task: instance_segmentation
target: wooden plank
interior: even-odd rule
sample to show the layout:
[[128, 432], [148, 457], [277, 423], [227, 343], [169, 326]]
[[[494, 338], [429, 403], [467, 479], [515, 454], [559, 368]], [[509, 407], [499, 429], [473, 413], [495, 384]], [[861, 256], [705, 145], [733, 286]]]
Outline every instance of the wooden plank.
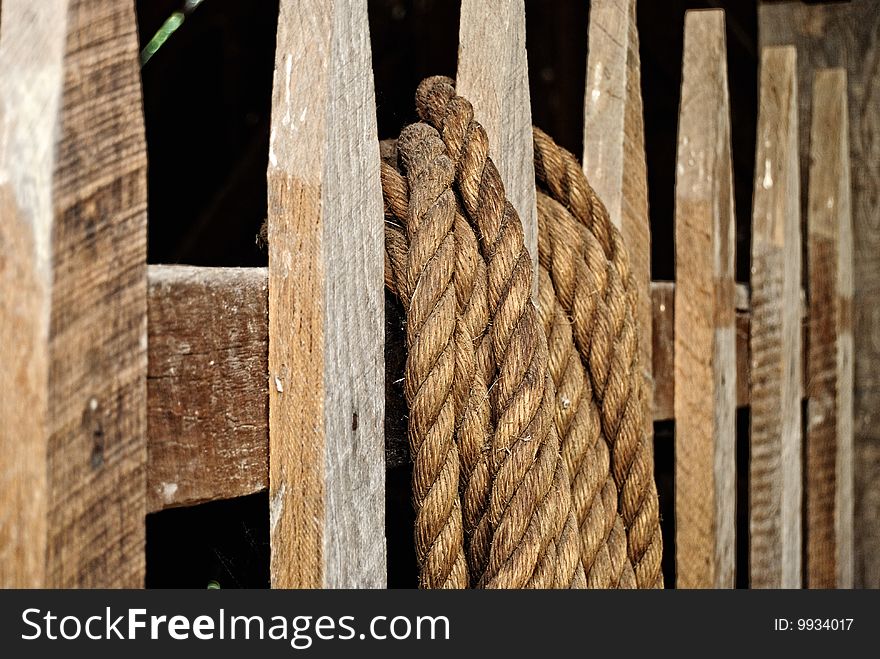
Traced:
[[853, 583], [853, 501], [852, 440], [853, 341], [851, 321], [853, 287], [852, 268], [852, 230], [846, 70], [826, 69], [816, 72], [813, 89], [808, 219], [809, 287], [810, 313], [807, 387], [808, 407], [806, 434], [806, 529], [807, 585], [811, 588], [851, 588]]
[[734, 266], [735, 232], [724, 11], [690, 11], [686, 13], [676, 176], [675, 251], [676, 259], [674, 371], [676, 384], [674, 397], [675, 433], [676, 588], [733, 588], [735, 575], [736, 429]]
[[146, 157], [138, 59], [138, 41], [133, 3], [100, 3], [71, 0], [5, 0], [0, 41], [0, 231], [0, 346], [0, 368], [8, 383], [0, 401], [0, 587], [138, 587], [143, 586], [146, 442]]
[[[201, 268], [186, 266], [149, 266], [149, 374], [148, 378], [149, 436], [148, 506], [150, 512], [172, 507], [251, 494], [268, 488], [268, 427], [266, 393], [268, 330], [267, 269]], [[654, 351], [655, 372], [673, 372], [674, 282], [653, 282], [652, 290], [655, 324], [654, 346], [665, 346]], [[738, 406], [748, 405], [748, 347], [749, 315], [747, 310], [737, 312], [737, 350]], [[673, 418], [673, 378], [664, 378], [656, 391], [654, 421]], [[386, 459], [393, 468], [408, 452], [406, 434], [389, 435]], [[737, 286], [737, 297], [745, 297], [744, 287]]]
[[752, 315], [750, 345], [751, 356], [750, 583], [755, 588], [799, 588], [801, 581], [801, 405], [802, 371], [800, 301], [801, 262], [796, 65], [796, 53], [793, 47], [763, 48], [761, 62], [753, 212], [751, 290]]
[[[639, 347], [647, 384], [646, 401], [652, 401], [651, 387], [652, 375], [647, 369], [651, 364], [652, 309], [650, 296], [651, 266], [650, 228], [648, 210], [643, 111], [641, 92], [638, 30], [636, 24], [636, 0], [592, 0], [590, 9], [589, 46], [584, 112], [584, 142], [583, 165], [590, 182], [608, 209], [612, 220], [621, 231], [628, 249], [631, 268], [639, 290], [638, 320], [642, 339]], [[653, 425], [647, 431], [653, 434]]]
[[854, 467], [857, 495], [855, 499], [855, 587], [880, 588], [880, 520], [880, 361], [880, 260], [876, 256], [880, 250], [880, 156], [875, 146], [880, 138], [880, 78], [876, 75], [880, 62], [880, 17], [875, 0], [852, 0], [844, 3], [807, 5], [797, 2], [759, 6], [759, 36], [763, 45], [792, 44], [798, 48], [801, 122], [800, 140], [803, 175], [807, 173], [812, 75], [817, 68], [840, 67], [847, 69], [848, 82], [853, 232], [859, 238], [854, 244], [854, 299], [853, 310], [854, 362]]
[[456, 86], [459, 92], [471, 101], [477, 119], [485, 129], [489, 139], [490, 154], [498, 169], [510, 201], [519, 214], [523, 226], [524, 242], [533, 260], [533, 298], [537, 291], [537, 219], [531, 110], [529, 93], [524, 0], [461, 0], [459, 49]]
[[266, 268], [198, 268], [187, 266], [153, 266], [149, 267], [148, 413], [149, 435], [147, 506], [149, 511], [253, 493], [266, 488], [268, 476], [268, 285]]
[[315, 0], [281, 0], [273, 91], [268, 177], [269, 319], [269, 404], [271, 580], [274, 587], [384, 587], [386, 580], [384, 529], [384, 451], [383, 268], [384, 228], [372, 70], [366, 3], [326, 3]]

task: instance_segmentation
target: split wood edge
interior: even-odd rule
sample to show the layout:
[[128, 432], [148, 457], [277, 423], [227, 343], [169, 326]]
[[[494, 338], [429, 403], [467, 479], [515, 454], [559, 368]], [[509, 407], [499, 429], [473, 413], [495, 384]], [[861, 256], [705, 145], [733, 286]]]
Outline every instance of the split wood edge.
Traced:
[[384, 231], [374, 93], [366, 3], [325, 3], [318, 0], [281, 0], [273, 91], [268, 177], [269, 412], [270, 572], [273, 587], [382, 587], [386, 586], [384, 424], [384, 301], [383, 265]]
[[676, 264], [674, 377], [675, 453], [676, 586], [682, 588], [733, 588], [735, 575], [736, 437], [735, 419], [736, 397], [736, 336], [734, 298], [734, 263], [735, 233], [724, 12], [716, 10], [686, 12], [676, 174], [675, 257]]

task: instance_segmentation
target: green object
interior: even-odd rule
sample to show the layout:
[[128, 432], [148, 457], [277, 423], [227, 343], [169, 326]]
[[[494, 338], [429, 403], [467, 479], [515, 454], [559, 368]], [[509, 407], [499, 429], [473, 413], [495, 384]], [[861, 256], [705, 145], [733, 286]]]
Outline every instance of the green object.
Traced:
[[175, 31], [183, 24], [185, 17], [184, 13], [178, 11], [171, 14], [144, 48], [141, 53], [141, 66], [143, 67]]
[[207, 587], [208, 590], [217, 590], [221, 589], [220, 583], [215, 580], [212, 580], [208, 582]]
[[143, 67], [171, 36], [183, 23], [186, 16], [193, 12], [204, 0], [186, 0], [182, 11], [175, 11], [169, 16], [152, 38], [143, 49], [141, 53], [141, 66]]

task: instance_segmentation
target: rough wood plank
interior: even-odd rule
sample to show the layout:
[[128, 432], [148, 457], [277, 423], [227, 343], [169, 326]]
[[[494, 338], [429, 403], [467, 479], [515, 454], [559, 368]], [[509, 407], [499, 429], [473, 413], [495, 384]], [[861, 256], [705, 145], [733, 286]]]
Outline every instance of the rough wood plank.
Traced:
[[383, 216], [372, 69], [366, 3], [327, 3], [316, 0], [281, 0], [273, 91], [268, 177], [269, 315], [269, 404], [271, 580], [274, 587], [385, 587], [384, 503]]
[[761, 59], [752, 242], [751, 296], [752, 308], [751, 337], [750, 579], [753, 588], [799, 588], [801, 581], [801, 405], [802, 371], [800, 302], [801, 256], [796, 57], [794, 47], [763, 48]]
[[459, 48], [456, 86], [459, 92], [472, 102], [477, 120], [482, 124], [488, 135], [491, 155], [498, 168], [509, 199], [519, 215], [523, 225], [525, 244], [533, 260], [533, 296], [537, 290], [537, 219], [531, 110], [528, 81], [524, 0], [461, 0]]
[[854, 244], [854, 303], [853, 307], [854, 365], [854, 417], [856, 490], [862, 494], [855, 501], [855, 586], [880, 589], [880, 502], [880, 395], [880, 258], [880, 221], [880, 151], [875, 147], [880, 141], [880, 77], [876, 73], [880, 65], [880, 14], [875, 0], [852, 0], [844, 3], [807, 5], [797, 2], [768, 5], [759, 7], [759, 36], [763, 45], [793, 44], [798, 48], [801, 121], [800, 142], [803, 175], [807, 173], [812, 75], [817, 68], [840, 67], [847, 69], [848, 81], [853, 230], [858, 239]]
[[808, 411], [806, 433], [806, 529], [807, 585], [811, 588], [851, 588], [853, 581], [853, 420], [852, 411], [853, 371], [853, 346], [851, 311], [853, 289], [852, 266], [852, 222], [850, 200], [850, 175], [846, 72], [842, 69], [826, 69], [816, 72], [813, 89], [808, 219], [808, 244], [810, 317], [807, 380]]
[[674, 396], [675, 434], [676, 588], [733, 588], [735, 575], [736, 433], [735, 425], [736, 385], [734, 248], [735, 239], [724, 11], [691, 11], [686, 13], [676, 175], [675, 250], [676, 260], [674, 378], [677, 383]]
[[635, 0], [592, 0], [590, 9], [589, 46], [584, 112], [584, 143], [583, 166], [589, 180], [607, 207], [613, 222], [620, 228], [629, 251], [630, 264], [639, 290], [638, 320], [641, 331], [640, 354], [648, 385], [646, 401], [652, 401], [651, 387], [652, 375], [647, 369], [651, 364], [652, 311], [650, 293], [651, 271], [651, 255], [644, 139], [643, 109], [641, 95], [639, 47]]
[[[268, 488], [268, 427], [266, 393], [268, 334], [267, 270], [176, 266], [149, 266], [149, 375], [148, 379], [149, 439], [148, 508], [151, 512], [171, 507], [251, 494]], [[655, 338], [655, 372], [673, 372], [674, 282], [654, 282], [652, 286]], [[748, 349], [749, 313], [737, 311], [737, 350], [738, 406], [748, 405]], [[673, 418], [673, 378], [662, 378], [656, 392], [654, 421]], [[399, 466], [400, 457], [409, 455], [406, 436], [389, 436], [386, 457], [389, 467]], [[737, 297], [745, 297], [744, 287], [737, 286]]]
[[268, 286], [266, 268], [199, 268], [187, 266], [153, 266], [149, 267], [148, 414], [149, 435], [147, 505], [149, 511], [254, 493], [265, 488], [268, 480]]
[[0, 41], [0, 189], [0, 369], [8, 383], [0, 402], [0, 587], [138, 587], [143, 586], [146, 442], [146, 161], [134, 3], [103, 3], [80, 0], [5, 0]]

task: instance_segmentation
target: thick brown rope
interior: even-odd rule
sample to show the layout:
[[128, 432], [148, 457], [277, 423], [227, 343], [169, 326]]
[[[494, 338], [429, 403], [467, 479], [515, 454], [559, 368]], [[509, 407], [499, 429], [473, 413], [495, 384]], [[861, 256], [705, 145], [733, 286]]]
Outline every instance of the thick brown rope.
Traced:
[[464, 550], [461, 508], [458, 489], [460, 460], [454, 439], [455, 419], [455, 401], [453, 389], [455, 358], [456, 294], [454, 284], [456, 253], [453, 229], [455, 198], [450, 186], [453, 175], [452, 164], [445, 155], [442, 142], [426, 134], [427, 126], [416, 124], [403, 129], [399, 142], [400, 151], [409, 182], [409, 200], [406, 226], [408, 247], [405, 271], [401, 277], [410, 296], [407, 305], [407, 357], [404, 388], [410, 412], [408, 430], [413, 463], [413, 496], [416, 509], [416, 550], [421, 572], [421, 585], [426, 588], [465, 588], [469, 584]]
[[[454, 444], [438, 443], [445, 461], [458, 450], [465, 549], [472, 584], [481, 587], [662, 587], [659, 569], [660, 545], [650, 438], [645, 436], [634, 312], [635, 292], [621, 239], [579, 169], [571, 170], [572, 157], [536, 131], [536, 171], [550, 195], [539, 194], [542, 269], [537, 313], [530, 302], [531, 263], [523, 245], [522, 227], [490, 158], [485, 134], [467, 101], [456, 95], [449, 79], [432, 78], [422, 83], [417, 94], [418, 113], [438, 129], [443, 142], [429, 126], [411, 127], [400, 137], [406, 178], [393, 167], [394, 149], [383, 143], [382, 181], [386, 207], [386, 282], [407, 307], [407, 335], [444, 375], [452, 352], [454, 377], [442, 394], [433, 424], [448, 432], [446, 404], [452, 398]], [[433, 507], [425, 517], [416, 486], [420, 470], [437, 477], [454, 474], [442, 460], [419, 467], [419, 452], [414, 450], [414, 496], [419, 514], [416, 532], [423, 586], [433, 587], [427, 573], [454, 578], [459, 553], [441, 532], [458, 520], [456, 504]], [[449, 216], [446, 199], [453, 186], [463, 207]], [[411, 301], [425, 289], [422, 315], [411, 317]], [[454, 171], [454, 186], [440, 158], [442, 144]], [[431, 326], [444, 330], [425, 333], [426, 319], [440, 313]], [[450, 324], [450, 288], [455, 292], [454, 322]], [[451, 238], [455, 270], [447, 270]], [[440, 223], [425, 213], [439, 207]], [[406, 394], [416, 402], [420, 387], [411, 391]]]
[[557, 389], [556, 424], [560, 439], [560, 450], [568, 469], [571, 482], [573, 506], [581, 533], [581, 555], [589, 588], [635, 588], [636, 581], [627, 553], [627, 540], [622, 520], [617, 510], [618, 498], [617, 488], [609, 469], [609, 450], [601, 429], [599, 414], [590, 383], [573, 340], [570, 322], [556, 296], [549, 272], [542, 265], [539, 269], [539, 294], [536, 306], [548, 340], [550, 371]]
[[[513, 392], [524, 397], [517, 404], [535, 419], [524, 425], [525, 437], [494, 431], [488, 447], [479, 432], [487, 425], [485, 385], [480, 382], [488, 371], [489, 358], [482, 346], [493, 346], [492, 342], [483, 337], [487, 323], [480, 273], [483, 260], [474, 250], [476, 239], [469, 225], [459, 217], [459, 262], [462, 266], [458, 325], [462, 330], [459, 352], [464, 369], [462, 381], [470, 383], [462, 411], [458, 434], [464, 473], [465, 518], [471, 532], [469, 553], [472, 567], [487, 569], [477, 584], [484, 587], [573, 587], [585, 585], [565, 466], [561, 461], [552, 418], [552, 389], [545, 399], [542, 388], [538, 390], [540, 407], [532, 413], [526, 405], [537, 396], [527, 386]], [[512, 350], [510, 359], [523, 359], [542, 384], [547, 385], [546, 343], [536, 325], [525, 346], [532, 345], [538, 361], [527, 352]], [[386, 280], [397, 288], [404, 279], [398, 272], [404, 259], [401, 251], [413, 247], [405, 244], [402, 234], [392, 223], [386, 232], [387, 258], [393, 273], [386, 273]], [[383, 170], [386, 194], [386, 210], [397, 216], [402, 209], [403, 181], [386, 165]], [[493, 417], [506, 425], [512, 423], [504, 417], [511, 414], [511, 405], [495, 405]], [[496, 512], [491, 505], [508, 492], [508, 506]], [[509, 365], [501, 362], [496, 386]], [[517, 475], [518, 462], [526, 467]], [[499, 434], [508, 444], [499, 444]], [[529, 306], [534, 324], [534, 309]], [[474, 414], [463, 412], [470, 407]]]
[[575, 338], [582, 353], [588, 356], [586, 362], [599, 403], [603, 428], [612, 450], [612, 470], [619, 489], [619, 507], [626, 525], [630, 559], [640, 588], [662, 587], [662, 545], [657, 494], [653, 473], [653, 444], [646, 431], [644, 379], [638, 353], [638, 335], [636, 322], [637, 292], [619, 231], [612, 224], [605, 208], [587, 182], [576, 159], [536, 128], [534, 134], [536, 177], [547, 193], [538, 193], [539, 221], [544, 227], [539, 242], [548, 264], [558, 296], [572, 319]]
[[[557, 570], [562, 568], [561, 560], [581, 568], [576, 522], [571, 511], [567, 469], [558, 454], [558, 439], [554, 422], [555, 390], [547, 365], [546, 339], [530, 300], [532, 272], [531, 261], [523, 242], [522, 224], [507, 198], [501, 178], [488, 153], [488, 139], [482, 126], [474, 120], [471, 104], [455, 94], [448, 80], [443, 79], [451, 94], [444, 96], [433, 93], [433, 78], [421, 83], [417, 92], [417, 106], [420, 116], [438, 129], [456, 169], [456, 183], [466, 214], [477, 229], [488, 270], [488, 295], [491, 320], [490, 335], [498, 371], [492, 387], [492, 403], [497, 412], [492, 444], [494, 454], [506, 454], [497, 466], [490, 501], [490, 517], [495, 530], [484, 584], [511, 588], [527, 570], [532, 557], [527, 547], [539, 537], [541, 546], [552, 549], [548, 541], [556, 540]], [[550, 572], [539, 564], [540, 575]]]
[[[485, 263], [481, 257], [473, 230], [458, 211], [455, 218], [456, 262], [455, 283], [459, 314], [456, 326], [456, 373], [454, 385], [456, 408], [456, 435], [461, 465], [461, 492], [465, 534], [469, 541], [466, 547], [470, 574], [477, 579], [484, 572], [488, 559], [491, 531], [487, 514], [492, 472], [489, 442], [491, 431], [491, 418], [487, 382], [492, 379], [491, 343], [487, 336], [488, 314], [486, 291], [487, 280]], [[386, 212], [386, 285], [403, 299], [408, 297], [402, 274], [406, 265], [408, 244], [404, 231], [408, 201], [408, 188], [406, 180], [391, 163], [396, 162], [396, 150], [384, 142], [383, 149], [387, 149], [382, 166], [382, 178]]]

